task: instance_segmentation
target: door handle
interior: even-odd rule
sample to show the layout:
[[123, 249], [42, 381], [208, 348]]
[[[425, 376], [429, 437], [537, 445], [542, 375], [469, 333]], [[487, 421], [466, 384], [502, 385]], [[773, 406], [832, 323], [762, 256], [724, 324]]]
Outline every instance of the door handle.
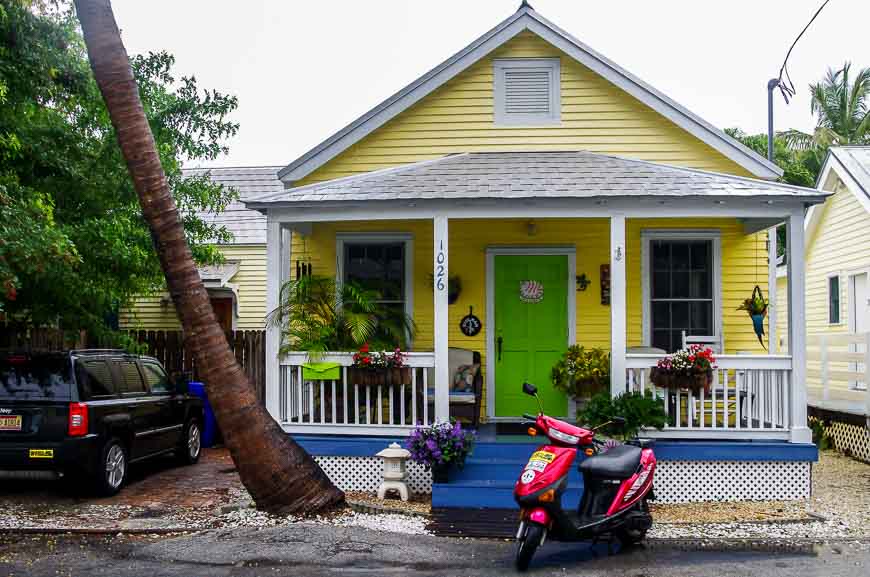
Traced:
[[497, 343], [497, 360], [501, 362], [502, 356], [503, 336], [498, 336], [496, 341]]

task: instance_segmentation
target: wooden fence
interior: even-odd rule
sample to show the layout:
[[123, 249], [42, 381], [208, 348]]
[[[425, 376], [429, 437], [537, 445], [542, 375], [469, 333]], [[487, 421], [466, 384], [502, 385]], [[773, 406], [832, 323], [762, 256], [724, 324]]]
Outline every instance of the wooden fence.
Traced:
[[[0, 349], [53, 351], [100, 346], [88, 341], [87, 335], [50, 328], [19, 330], [8, 327], [0, 327]], [[129, 335], [138, 342], [147, 345], [148, 353], [158, 359], [169, 373], [178, 372], [187, 372], [192, 374], [194, 380], [198, 378], [196, 367], [188, 347], [185, 345], [182, 331], [142, 331], [129, 331]], [[234, 331], [227, 334], [228, 341], [236, 357], [256, 391], [261, 403], [265, 398], [265, 331]]]
[[[158, 359], [164, 366], [168, 372], [190, 372], [196, 381], [199, 377], [192, 354], [184, 342], [183, 332], [179, 331], [142, 331], [129, 331], [129, 334], [139, 343], [147, 345], [149, 354]], [[257, 393], [258, 399], [263, 403], [265, 398], [265, 331], [233, 331], [227, 334], [228, 342], [237, 359]]]

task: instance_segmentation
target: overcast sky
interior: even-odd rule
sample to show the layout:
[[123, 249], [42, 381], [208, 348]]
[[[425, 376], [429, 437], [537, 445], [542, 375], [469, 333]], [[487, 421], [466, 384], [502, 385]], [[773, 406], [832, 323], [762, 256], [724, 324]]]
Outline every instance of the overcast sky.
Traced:
[[[195, 74], [200, 86], [236, 95], [240, 105], [233, 118], [242, 126], [230, 144], [230, 154], [216, 162], [215, 166], [285, 165], [460, 49], [515, 11], [520, 0], [302, 0], [287, 1], [269, 0], [113, 0], [113, 6], [129, 53], [167, 50], [177, 58], [176, 76]], [[766, 131], [766, 82], [777, 74], [788, 47], [823, 0], [731, 0], [723, 2], [688, 0], [531, 0], [534, 9], [576, 37], [720, 128], [738, 126], [749, 132]], [[870, 3], [866, 0], [832, 0], [792, 52], [789, 68], [799, 94], [788, 107], [776, 96], [776, 129], [797, 128], [809, 131], [815, 125], [810, 113], [807, 83], [821, 79], [827, 67], [851, 60], [854, 68], [870, 65], [870, 41], [865, 28], [870, 19]]]

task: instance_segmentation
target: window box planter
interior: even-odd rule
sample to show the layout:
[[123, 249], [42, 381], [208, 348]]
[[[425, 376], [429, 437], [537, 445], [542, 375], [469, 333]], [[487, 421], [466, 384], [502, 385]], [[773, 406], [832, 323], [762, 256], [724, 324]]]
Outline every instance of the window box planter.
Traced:
[[348, 367], [348, 377], [351, 384], [370, 386], [381, 385], [390, 385], [411, 384], [411, 367], [391, 368], [376, 368]]

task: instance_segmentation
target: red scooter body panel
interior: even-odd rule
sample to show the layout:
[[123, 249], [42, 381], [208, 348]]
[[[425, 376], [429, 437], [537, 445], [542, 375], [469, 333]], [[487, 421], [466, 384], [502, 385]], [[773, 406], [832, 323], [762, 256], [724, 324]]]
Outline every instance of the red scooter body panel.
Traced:
[[576, 447], [564, 447], [553, 445], [542, 445], [532, 455], [516, 483], [514, 493], [516, 498], [522, 498], [546, 490], [567, 476], [575, 459], [577, 451]]
[[641, 453], [639, 471], [622, 483], [615, 497], [606, 514], [610, 516], [631, 507], [649, 492], [653, 484], [655, 467], [657, 462], [653, 451], [648, 448], [644, 448]]

